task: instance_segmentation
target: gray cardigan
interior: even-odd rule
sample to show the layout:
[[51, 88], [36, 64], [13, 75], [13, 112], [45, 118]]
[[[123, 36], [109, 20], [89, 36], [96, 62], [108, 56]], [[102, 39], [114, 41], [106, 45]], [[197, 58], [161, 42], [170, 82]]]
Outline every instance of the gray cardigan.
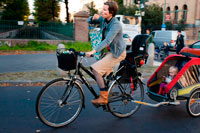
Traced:
[[100, 29], [102, 34], [102, 30], [106, 27], [105, 35], [105, 39], [94, 49], [98, 52], [105, 48], [105, 47], [109, 46], [111, 52], [114, 56], [114, 57], [118, 58], [126, 48], [126, 45], [124, 41], [123, 40], [122, 27], [120, 23], [117, 19], [118, 18], [113, 17], [109, 24], [106, 23], [105, 19], [104, 19], [101, 17], [100, 16], [98, 20], [92, 20], [92, 16], [90, 16], [87, 20], [88, 23], [93, 24], [100, 24]]

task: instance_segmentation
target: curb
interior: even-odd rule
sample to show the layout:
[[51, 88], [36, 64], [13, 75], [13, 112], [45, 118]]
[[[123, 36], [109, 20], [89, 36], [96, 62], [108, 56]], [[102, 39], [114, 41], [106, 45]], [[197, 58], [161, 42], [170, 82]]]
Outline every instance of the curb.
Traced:
[[10, 81], [12, 82], [0, 82], [0, 86], [44, 86], [49, 82], [14, 82]]

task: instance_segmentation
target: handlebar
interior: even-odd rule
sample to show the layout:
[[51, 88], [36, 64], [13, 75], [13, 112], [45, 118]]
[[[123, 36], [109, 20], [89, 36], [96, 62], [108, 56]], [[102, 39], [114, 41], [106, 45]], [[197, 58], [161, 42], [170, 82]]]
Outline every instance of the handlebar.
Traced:
[[[86, 56], [86, 53], [84, 52], [75, 52], [76, 55], [84, 57]], [[94, 57], [94, 55], [89, 56], [92, 57]]]
[[[72, 54], [72, 53], [76, 55], [81, 57], [85, 57], [86, 55], [86, 53], [84, 52], [75, 51], [75, 49], [71, 48], [70, 49], [60, 48], [61, 49], [57, 49], [57, 53], [59, 54], [63, 53], [64, 54]], [[94, 57], [94, 55], [91, 55], [91, 57]]]

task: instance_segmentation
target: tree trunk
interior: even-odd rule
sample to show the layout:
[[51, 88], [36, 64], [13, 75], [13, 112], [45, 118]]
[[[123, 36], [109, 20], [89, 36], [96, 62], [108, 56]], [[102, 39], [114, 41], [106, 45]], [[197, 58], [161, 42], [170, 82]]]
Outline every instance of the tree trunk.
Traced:
[[68, 0], [65, 0], [66, 12], [66, 20], [68, 24], [69, 22], [69, 13]]
[[55, 6], [54, 8], [55, 4], [55, 0], [53, 0], [52, 3], [52, 18], [54, 22], [55, 20]]

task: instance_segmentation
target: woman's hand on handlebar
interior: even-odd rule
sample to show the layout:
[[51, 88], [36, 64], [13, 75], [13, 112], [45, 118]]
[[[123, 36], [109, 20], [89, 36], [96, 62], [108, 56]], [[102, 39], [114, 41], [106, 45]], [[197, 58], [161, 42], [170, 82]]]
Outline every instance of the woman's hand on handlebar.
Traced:
[[89, 57], [93, 56], [96, 52], [96, 50], [91, 50], [93, 51], [87, 52], [85, 53], [87, 57]]

